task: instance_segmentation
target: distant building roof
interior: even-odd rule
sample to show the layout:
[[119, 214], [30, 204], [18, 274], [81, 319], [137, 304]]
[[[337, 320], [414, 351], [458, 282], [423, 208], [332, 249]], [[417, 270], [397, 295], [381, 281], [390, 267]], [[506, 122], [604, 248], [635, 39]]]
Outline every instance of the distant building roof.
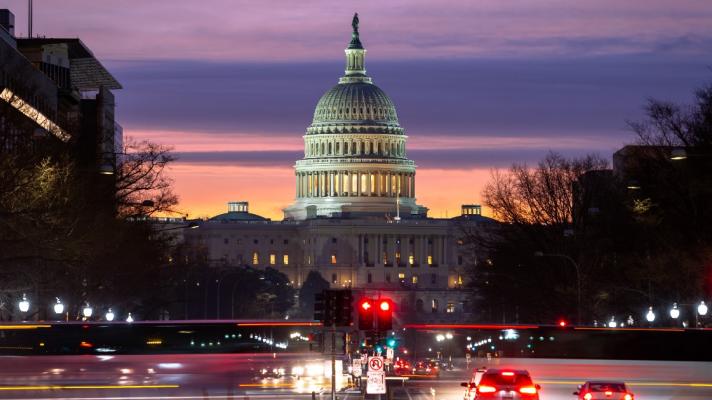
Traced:
[[22, 38], [17, 40], [17, 44], [20, 49], [38, 47], [49, 44], [66, 44], [68, 47], [68, 54], [70, 61], [70, 71], [72, 84], [82, 91], [97, 90], [102, 86], [113, 90], [122, 88], [121, 84], [110, 73], [99, 61], [93, 54], [89, 48], [78, 38]]

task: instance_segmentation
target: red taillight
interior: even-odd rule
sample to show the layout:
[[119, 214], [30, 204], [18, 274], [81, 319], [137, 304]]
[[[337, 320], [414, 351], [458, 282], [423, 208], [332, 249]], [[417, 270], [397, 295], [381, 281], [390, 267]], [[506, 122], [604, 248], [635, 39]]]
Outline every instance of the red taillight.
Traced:
[[379, 306], [381, 310], [385, 312], [390, 310], [390, 302], [388, 301], [382, 301]]
[[624, 396], [624, 400], [633, 400], [633, 396], [630, 394], [625, 394]]
[[591, 393], [587, 393], [584, 395], [584, 399], [587, 400], [591, 400], [593, 396], [592, 395]]
[[479, 385], [477, 388], [477, 392], [480, 393], [494, 393], [496, 390], [496, 388], [492, 386], [484, 385]]
[[606, 391], [604, 392], [607, 397], [611, 397], [613, 394], [613, 392], [611, 391]]
[[509, 371], [505, 371], [501, 373], [501, 375], [506, 376], [514, 376], [514, 372]]
[[87, 348], [91, 348], [94, 346], [90, 343], [85, 341], [81, 341], [80, 343], [80, 347]]
[[519, 392], [523, 394], [536, 394], [537, 392], [537, 390], [535, 386], [524, 386], [519, 389]]

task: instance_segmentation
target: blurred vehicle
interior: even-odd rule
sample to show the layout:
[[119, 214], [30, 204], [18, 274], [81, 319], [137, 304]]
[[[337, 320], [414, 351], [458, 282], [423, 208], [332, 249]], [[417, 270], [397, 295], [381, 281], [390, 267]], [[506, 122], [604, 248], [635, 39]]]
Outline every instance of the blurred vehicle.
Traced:
[[539, 394], [540, 386], [533, 383], [528, 371], [524, 370], [492, 369], [479, 369], [474, 372], [470, 381], [461, 383], [461, 386], [466, 387], [466, 391], [464, 395], [465, 400], [495, 399], [508, 400], [539, 400]]
[[395, 375], [409, 375], [411, 372], [412, 367], [410, 363], [406, 360], [402, 359], [400, 359], [394, 363], [394, 371]]
[[612, 381], [589, 381], [579, 386], [577, 391], [572, 394], [577, 395], [579, 400], [634, 400], [634, 394], [627, 389], [625, 383]]
[[282, 379], [285, 375], [285, 368], [267, 368], [263, 368], [257, 371], [255, 378], [259, 380], [262, 379]]
[[440, 369], [435, 361], [427, 360], [422, 360], [417, 362], [412, 366], [411, 373], [413, 375], [427, 377], [439, 377]]

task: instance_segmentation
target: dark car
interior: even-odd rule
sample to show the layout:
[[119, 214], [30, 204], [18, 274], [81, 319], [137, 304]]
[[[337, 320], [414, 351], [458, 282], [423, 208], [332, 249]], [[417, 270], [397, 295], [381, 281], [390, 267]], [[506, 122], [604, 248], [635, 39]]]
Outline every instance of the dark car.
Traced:
[[476, 370], [470, 382], [463, 382], [461, 385], [467, 388], [464, 399], [469, 400], [499, 399], [504, 400], [539, 400], [539, 394], [540, 386], [533, 383], [528, 371], [524, 370], [496, 369], [487, 369], [486, 371]]
[[634, 400], [634, 394], [628, 390], [624, 382], [608, 381], [589, 381], [579, 386], [579, 390], [573, 393], [580, 400]]
[[412, 375], [427, 377], [438, 377], [440, 370], [436, 362], [429, 360], [423, 360], [417, 362], [413, 364], [412, 369]]

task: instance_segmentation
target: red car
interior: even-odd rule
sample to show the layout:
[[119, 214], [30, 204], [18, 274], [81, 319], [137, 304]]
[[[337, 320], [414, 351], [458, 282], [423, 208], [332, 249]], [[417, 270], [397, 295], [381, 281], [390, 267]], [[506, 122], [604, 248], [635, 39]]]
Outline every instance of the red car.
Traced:
[[634, 400], [634, 394], [627, 389], [626, 385], [622, 382], [600, 381], [589, 381], [579, 386], [579, 391], [572, 393], [577, 396], [579, 400]]
[[470, 382], [464, 382], [460, 385], [467, 388], [464, 397], [465, 400], [483, 400], [487, 399], [518, 400], [539, 400], [539, 394], [540, 386], [533, 383], [528, 371], [524, 370], [494, 369], [487, 369], [475, 385], [476, 380], [475, 376]]
[[411, 373], [412, 368], [410, 364], [407, 360], [401, 359], [397, 361], [396, 361], [394, 365], [394, 371], [395, 375], [407, 375]]

